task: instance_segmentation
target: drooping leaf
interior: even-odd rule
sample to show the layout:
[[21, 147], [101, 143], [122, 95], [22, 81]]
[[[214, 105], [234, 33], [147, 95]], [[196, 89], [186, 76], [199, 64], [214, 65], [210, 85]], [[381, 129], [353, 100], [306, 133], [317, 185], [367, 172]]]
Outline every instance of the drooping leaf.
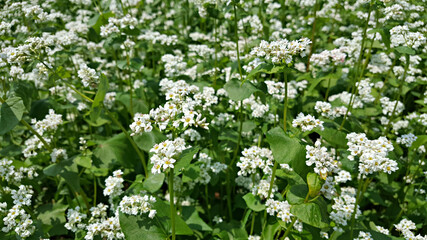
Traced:
[[245, 201], [249, 209], [254, 210], [252, 211], [258, 212], [262, 211], [265, 209], [265, 205], [261, 203], [259, 197], [255, 196], [251, 193], [247, 193], [247, 194], [243, 196], [243, 198]]
[[0, 107], [0, 135], [2, 135], [8, 132], [14, 128], [20, 121], [22, 118], [23, 114], [25, 110], [25, 106], [23, 103], [22, 99], [19, 97], [13, 97], [6, 99], [6, 100]]
[[295, 215], [299, 219], [303, 222], [312, 226], [320, 228], [325, 228], [329, 226], [329, 225], [328, 221], [326, 217], [322, 216], [319, 205], [315, 203], [302, 203], [304, 204], [294, 205], [291, 208], [291, 213]]
[[153, 174], [149, 175], [147, 179], [144, 180], [143, 186], [145, 189], [151, 193], [153, 193], [160, 189], [163, 184], [165, 176], [164, 172], [159, 174]]
[[236, 79], [232, 79], [224, 85], [224, 88], [227, 92], [230, 98], [234, 101], [240, 101], [252, 96], [250, 95], [257, 91], [259, 90], [249, 82], [247, 81], [242, 84], [241, 82]]

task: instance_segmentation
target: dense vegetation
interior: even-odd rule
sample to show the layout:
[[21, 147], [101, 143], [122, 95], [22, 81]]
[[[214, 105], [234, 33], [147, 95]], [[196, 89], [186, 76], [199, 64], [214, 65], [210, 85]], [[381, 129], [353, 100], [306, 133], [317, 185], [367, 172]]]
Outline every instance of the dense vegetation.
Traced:
[[427, 211], [425, 155], [427, 142], [426, 0], [328, 0], [240, 0], [180, 0], [47, 0], [17, 1], [7, 0], [0, 3], [0, 239], [174, 239], [379, 239], [426, 239]]

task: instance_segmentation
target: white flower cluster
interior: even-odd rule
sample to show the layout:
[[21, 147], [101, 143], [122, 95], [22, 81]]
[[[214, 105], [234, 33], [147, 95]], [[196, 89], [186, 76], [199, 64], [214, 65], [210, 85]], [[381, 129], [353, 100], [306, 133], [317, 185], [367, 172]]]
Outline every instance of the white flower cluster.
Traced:
[[263, 179], [261, 180], [257, 183], [252, 182], [252, 183], [250, 186], [252, 194], [256, 195], [264, 199], [268, 199], [273, 198], [274, 194], [278, 189], [278, 188], [273, 182], [273, 186], [271, 189], [271, 193], [269, 196], [268, 194], [271, 184], [271, 178], [266, 178], [268, 179]]
[[149, 151], [154, 153], [150, 159], [153, 166], [151, 172], [154, 174], [159, 174], [162, 170], [165, 171], [169, 168], [174, 168], [174, 163], [178, 160], [176, 159], [181, 152], [189, 147], [185, 145], [185, 140], [181, 138], [177, 138], [173, 141], [167, 140], [153, 146], [153, 148]]
[[114, 33], [120, 33], [120, 29], [123, 29], [128, 27], [133, 30], [138, 23], [137, 19], [129, 14], [127, 14], [127, 15], [121, 18], [117, 18], [111, 17], [108, 20], [108, 24], [104, 26], [101, 26], [100, 30], [100, 34], [102, 37], [106, 37]]
[[370, 103], [374, 101], [375, 99], [371, 94], [371, 88], [374, 86], [373, 82], [372, 84], [368, 78], [366, 79], [361, 80], [355, 84], [358, 89], [358, 93], [361, 100], [366, 103]]
[[[338, 117], [344, 116], [347, 110], [347, 109], [345, 106], [335, 107], [333, 109], [331, 104], [327, 102], [317, 101], [315, 106], [314, 108], [316, 112], [321, 114], [322, 116], [330, 119], [334, 119]], [[349, 115], [352, 113], [348, 112], [348, 116]]]
[[[355, 195], [356, 197], [356, 191], [354, 188], [350, 187], [343, 187], [345, 188], [341, 188], [341, 193], [338, 197], [334, 198], [334, 203], [332, 206], [332, 212], [330, 213], [330, 217], [332, 221], [333, 221], [337, 224], [342, 226], [346, 226], [351, 218], [354, 211], [356, 200]], [[361, 215], [361, 211], [359, 206], [358, 205], [356, 211], [355, 215], [355, 219], [356, 219]]]
[[211, 181], [211, 177], [209, 173], [210, 172], [217, 174], [227, 169], [227, 165], [219, 162], [213, 162], [212, 164], [212, 158], [205, 153], [200, 153], [199, 156], [198, 162], [202, 163], [201, 164], [200, 167], [200, 171], [199, 176], [193, 181], [203, 184], [207, 184]]
[[[267, 81], [265, 81], [266, 86], [267, 84], [267, 89], [268, 93], [281, 102], [285, 100], [284, 99], [286, 95], [285, 87], [285, 83], [283, 82]], [[302, 91], [307, 88], [308, 81], [304, 80], [303, 80], [298, 82], [296, 81], [292, 81], [288, 82], [288, 86], [287, 93], [288, 99], [295, 99], [298, 95], [298, 91]]]
[[22, 205], [29, 206], [31, 205], [31, 198], [34, 192], [32, 189], [33, 188], [29, 185], [20, 185], [18, 190], [12, 189], [11, 191], [13, 202], [15, 205], [20, 206], [24, 206]]
[[167, 77], [171, 77], [180, 75], [185, 73], [185, 71], [187, 67], [187, 63], [184, 61], [182, 56], [175, 56], [171, 54], [166, 54], [161, 57], [161, 61], [166, 64], [165, 65], [165, 73]]
[[[207, 87], [204, 88], [202, 93], [199, 92], [199, 88], [197, 86], [188, 84], [182, 80], [175, 82], [164, 78], [160, 83], [161, 91], [165, 93], [167, 102], [164, 105], [150, 111], [149, 115], [136, 114], [133, 122], [130, 126], [132, 130], [132, 135], [141, 134], [145, 128], [146, 131], [151, 130], [150, 118], [153, 118], [155, 123], [159, 126], [160, 130], [165, 130], [170, 122], [172, 122], [173, 127], [177, 128], [182, 125], [184, 128], [193, 126], [208, 129], [208, 123], [206, 123], [206, 118], [202, 118], [202, 114], [194, 110], [198, 106], [202, 106], [203, 110], [214, 104], [218, 103], [218, 99], [214, 94], [215, 92], [213, 88]], [[193, 97], [189, 96], [194, 93]]]
[[191, 129], [186, 129], [181, 135], [181, 137], [193, 142], [195, 141], [199, 141], [203, 138], [202, 137], [198, 131], [190, 128]]
[[5, 226], [2, 229], [2, 231], [7, 233], [13, 230], [18, 236], [22, 238], [26, 238], [33, 234], [35, 230], [35, 226], [33, 225], [33, 221], [30, 216], [22, 207], [22, 205], [14, 205], [8, 212], [6, 217], [3, 218], [3, 222]]
[[156, 202], [156, 198], [152, 196], [144, 195], [145, 196], [137, 195], [133, 195], [131, 196], [125, 196], [120, 202], [119, 207], [120, 211], [126, 214], [133, 215], [138, 215], [143, 214], [149, 212], [149, 217], [153, 219], [156, 213], [156, 210], [153, 209], [153, 205], [152, 204]]
[[264, 116], [269, 110], [269, 106], [268, 104], [264, 104], [262, 103], [260, 98], [253, 95], [252, 95], [248, 98], [243, 100], [243, 105], [247, 110], [249, 107], [252, 112], [251, 115], [256, 118], [260, 118]]
[[332, 173], [333, 171], [335, 173], [339, 171], [338, 161], [334, 159], [333, 155], [328, 152], [326, 147], [322, 147], [321, 145], [321, 141], [318, 139], [315, 143], [315, 147], [307, 145], [306, 148], [306, 159], [307, 157], [306, 165], [309, 166], [315, 165], [314, 169], [315, 173], [319, 174], [324, 180], [325, 180], [328, 175], [328, 173]]
[[396, 108], [395, 109], [396, 101], [389, 101], [391, 100], [387, 97], [382, 97], [380, 100], [383, 114], [387, 116], [391, 116], [393, 113], [394, 108], [395, 110], [394, 114], [397, 115], [398, 115], [404, 111], [405, 107], [403, 103], [399, 101], [397, 104]]
[[413, 135], [415, 134], [410, 133], [408, 134], [402, 135], [402, 136], [397, 138], [396, 141], [398, 143], [404, 145], [409, 148], [410, 146], [411, 148], [412, 143], [416, 141], [417, 140], [417, 136]]
[[302, 112], [297, 115], [297, 117], [293, 120], [292, 125], [294, 128], [300, 127], [303, 132], [311, 131], [315, 128], [318, 128], [323, 131], [324, 129], [323, 125], [323, 121], [319, 120], [312, 116], [313, 115], [308, 114], [305, 116]]
[[5, 158], [1, 160], [0, 161], [0, 177], [4, 180], [9, 183], [13, 183], [17, 184], [21, 182], [22, 179], [27, 178], [31, 180], [33, 178], [38, 176], [38, 175], [37, 171], [36, 173], [34, 167], [27, 167], [29, 168], [23, 167], [17, 168], [13, 165], [13, 161]]
[[98, 78], [100, 78], [96, 75], [96, 71], [94, 69], [90, 68], [85, 64], [81, 64], [78, 71], [78, 76], [81, 80], [84, 87], [96, 88], [96, 87], [98, 84]]
[[116, 99], [116, 92], [110, 92], [106, 93], [103, 103], [108, 109], [111, 109], [113, 106]]
[[323, 69], [321, 70], [327, 70], [327, 68], [331, 66], [331, 62], [335, 65], [344, 63], [346, 56], [346, 54], [340, 49], [334, 49], [332, 50], [325, 50], [318, 54], [312, 54], [311, 59], [310, 57], [310, 62], [312, 66], [317, 66], [321, 68]]
[[77, 232], [80, 229], [84, 229], [86, 225], [87, 224], [83, 223], [83, 220], [87, 218], [87, 215], [83, 213], [81, 213], [80, 208], [78, 205], [75, 209], [68, 209], [67, 214], [67, 223], [63, 226], [67, 229], [73, 232]]
[[150, 115], [148, 114], [135, 113], [133, 120], [135, 121], [130, 125], [131, 132], [132, 130], [131, 136], [138, 135], [139, 135], [144, 132], [151, 132], [152, 130], [152, 126], [150, 120]]
[[[48, 137], [54, 133], [57, 129], [59, 125], [63, 124], [62, 115], [54, 113], [56, 112], [52, 109], [49, 109], [49, 114], [45, 116], [44, 120], [37, 121], [36, 119], [32, 119], [31, 123], [33, 124], [33, 128], [43, 137], [48, 144], [52, 141]], [[25, 147], [23, 151], [24, 157], [29, 158], [37, 155], [36, 150], [44, 148], [43, 144], [37, 136], [33, 136], [24, 142]]]
[[346, 137], [348, 140], [348, 151], [352, 154], [348, 156], [349, 160], [353, 161], [357, 155], [359, 158], [359, 174], [365, 176], [372, 173], [377, 172], [391, 173], [398, 169], [397, 162], [388, 158], [387, 153], [394, 150], [392, 143], [385, 137], [380, 137], [375, 140], [369, 140], [364, 133], [349, 133]]
[[68, 160], [68, 156], [67, 153], [65, 149], [60, 149], [54, 148], [52, 151], [51, 156], [50, 154], [51, 158], [51, 161], [55, 163], [59, 160], [62, 159], [66, 160], [67, 158]]
[[268, 199], [266, 202], [266, 210], [269, 215], [276, 216], [282, 220], [284, 222], [289, 223], [293, 220], [290, 218], [294, 215], [290, 212], [291, 205], [288, 202], [287, 200], [283, 201], [277, 201], [273, 199]]
[[[338, 94], [332, 95], [328, 98], [329, 102], [332, 102], [338, 99], [344, 104], [349, 105], [351, 98], [351, 93], [344, 91]], [[352, 103], [352, 108], [363, 108], [364, 105], [359, 96], [353, 96]]]
[[122, 177], [123, 172], [121, 170], [117, 170], [113, 172], [113, 176], [109, 176], [105, 181], [105, 188], [103, 191], [104, 196], [109, 196], [110, 198], [111, 199], [123, 193], [122, 187], [123, 189], [124, 185], [123, 187], [123, 181], [124, 181]]
[[267, 42], [269, 41], [262, 40], [259, 46], [252, 49], [250, 55], [255, 57], [264, 58], [269, 61], [271, 61], [275, 64], [284, 64], [284, 63], [288, 64], [292, 62], [294, 55], [300, 54], [302, 57], [305, 56], [305, 51], [307, 47], [312, 43], [308, 38], [303, 38], [299, 40], [289, 41], [284, 39], [277, 41]]
[[403, 46], [407, 46], [411, 48], [418, 49], [418, 48], [426, 43], [426, 38], [423, 33], [419, 32], [411, 32], [408, 27], [409, 26], [403, 25], [402, 26], [398, 26], [394, 27], [390, 30], [390, 35], [391, 47], [395, 47], [403, 45]]
[[416, 237], [415, 234], [410, 230], [415, 230], [416, 228], [416, 227], [415, 223], [410, 220], [406, 219], [402, 219], [399, 223], [394, 225], [397, 231], [402, 232], [402, 233], [405, 238], [406, 239], [421, 240], [425, 240], [427, 237], [427, 236], [423, 236], [419, 234]]
[[270, 175], [272, 171], [271, 166], [273, 166], [273, 160], [274, 162], [273, 156], [271, 150], [265, 148], [261, 148], [256, 146], [252, 146], [251, 148], [245, 148], [242, 152], [242, 156], [236, 166], [240, 168], [238, 172], [238, 176], [246, 176], [251, 174], [255, 174], [257, 169], [261, 169], [265, 175]]
[[176, 35], [171, 35], [161, 34], [161, 33], [149, 30], [146, 31], [138, 36], [138, 40], [144, 40], [151, 41], [152, 44], [161, 43], [159, 44], [169, 46], [173, 45], [176, 45], [178, 41], [178, 39]]
[[391, 65], [392, 65], [392, 62], [389, 57], [386, 53], [380, 52], [382, 53], [372, 55], [370, 62], [367, 67], [368, 70], [372, 73], [385, 73], [389, 70]]
[[336, 183], [337, 183], [332, 176], [328, 176], [325, 180], [324, 184], [323, 184], [321, 189], [320, 192], [322, 194], [328, 199], [332, 199], [337, 193], [336, 189], [335, 188]]
[[358, 237], [353, 240], [374, 240], [369, 232], [366, 232], [360, 231]]

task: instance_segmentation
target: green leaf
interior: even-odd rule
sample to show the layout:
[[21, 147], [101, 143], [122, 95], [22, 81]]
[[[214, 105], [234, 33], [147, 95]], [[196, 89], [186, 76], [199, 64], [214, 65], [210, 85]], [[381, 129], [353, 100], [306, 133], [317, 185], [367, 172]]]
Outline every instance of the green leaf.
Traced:
[[134, 137], [134, 139], [138, 147], [147, 152], [156, 144], [161, 142], [165, 140], [166, 138], [165, 136], [158, 131], [153, 129], [153, 131], [149, 132], [145, 132], [140, 135]]
[[305, 163], [306, 159], [306, 153], [305, 146], [300, 141], [295, 138], [292, 138], [285, 134], [283, 130], [279, 127], [276, 127], [267, 132], [267, 140], [269, 143], [274, 156], [274, 160], [280, 163], [288, 163], [299, 175], [305, 179], [305, 177], [309, 170]]
[[1, 103], [0, 112], [0, 135], [2, 135], [8, 132], [14, 128], [20, 121], [22, 118], [23, 114], [25, 110], [25, 106], [23, 103], [22, 99], [19, 97], [13, 97], [6, 99], [6, 100], [2, 105]]
[[402, 54], [414, 55], [415, 54], [415, 50], [414, 50], [411, 48], [407, 46], [399, 46], [395, 48], [396, 51]]
[[[134, 240], [146, 239], [153, 240], [160, 239], [164, 240], [170, 235], [171, 231], [170, 211], [169, 204], [159, 199], [153, 204], [153, 207], [157, 212], [156, 216], [152, 219], [148, 217], [148, 213], [137, 216], [128, 215], [121, 212], [119, 216], [120, 225], [124, 234], [127, 240]], [[180, 216], [176, 215], [175, 217], [176, 229], [176, 235], [192, 235], [193, 232]]]
[[100, 83], [98, 87], [98, 90], [96, 94], [91, 108], [90, 119], [91, 121], [96, 123], [101, 113], [101, 105], [103, 102], [106, 94], [108, 90], [108, 81], [106, 77], [102, 74], [100, 78]]
[[286, 65], [275, 65], [271, 63], [262, 63], [259, 65], [249, 73], [246, 79], [251, 78], [257, 74], [262, 72], [263, 73], [272, 74], [282, 72], [284, 72], [286, 68]]
[[75, 156], [74, 161], [76, 164], [86, 168], [91, 168], [92, 166], [92, 160], [90, 156], [88, 156], [80, 155], [76, 157]]
[[286, 198], [289, 203], [293, 205], [297, 204], [301, 204], [304, 203], [305, 198], [308, 192], [308, 190], [307, 185], [303, 184], [298, 184], [300, 185], [294, 185], [289, 188], [289, 190], [286, 195]]
[[182, 152], [179, 158], [175, 164], [174, 169], [175, 167], [175, 174], [176, 176], [180, 174], [183, 170], [187, 169], [191, 162], [195, 154], [199, 151], [199, 147], [192, 147], [194, 148], [187, 149]]
[[151, 193], [153, 193], [160, 189], [164, 182], [165, 174], [163, 173], [159, 173], [161, 174], [153, 174], [149, 175], [147, 179], [144, 181], [143, 186], [145, 189]]
[[120, 164], [124, 167], [134, 168], [139, 165], [139, 161], [136, 153], [131, 144], [124, 134], [125, 133], [121, 133], [111, 138], [106, 141], [100, 143], [98, 147], [94, 151], [94, 155], [101, 160], [102, 163], [101, 168], [109, 168], [115, 164]]
[[248, 82], [244, 82], [243, 84], [239, 81], [236, 79], [232, 79], [224, 85], [224, 88], [227, 92], [230, 98], [234, 101], [240, 101], [245, 99], [251, 96], [254, 92], [258, 91], [258, 90], [252, 83]]
[[313, 198], [317, 196], [319, 193], [322, 186], [321, 180], [318, 174], [314, 173], [308, 173], [307, 176], [307, 182], [309, 190], [309, 196]]
[[418, 135], [415, 137], [417, 137], [416, 141], [413, 142], [410, 148], [410, 150], [417, 149], [422, 145], [425, 145], [427, 142], [427, 135]]
[[348, 140], [346, 139], [346, 135], [344, 132], [336, 130], [336, 129], [325, 127], [323, 131], [318, 129], [315, 130], [320, 136], [330, 144], [335, 147], [342, 148], [347, 148], [347, 144]]
[[327, 218], [323, 217], [321, 213], [320, 208], [316, 203], [302, 203], [304, 204], [295, 205], [291, 207], [291, 213], [297, 217], [298, 219], [307, 224], [316, 227], [320, 228], [324, 228], [329, 227], [329, 224]]
[[265, 205], [261, 203], [260, 199], [252, 194], [253, 193], [247, 193], [247, 194], [243, 196], [243, 198], [245, 201], [249, 209], [254, 210], [252, 211], [258, 212], [262, 211], [265, 209]]
[[182, 216], [188, 226], [192, 229], [200, 231], [212, 231], [212, 229], [199, 215], [199, 214], [194, 206], [184, 206], [182, 210]]

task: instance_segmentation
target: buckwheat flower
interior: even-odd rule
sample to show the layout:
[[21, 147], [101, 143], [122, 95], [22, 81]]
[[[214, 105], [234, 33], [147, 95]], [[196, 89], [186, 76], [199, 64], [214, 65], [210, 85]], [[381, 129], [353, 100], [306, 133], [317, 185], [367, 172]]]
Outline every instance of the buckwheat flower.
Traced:
[[177, 160], [177, 158], [181, 153], [181, 152], [189, 147], [185, 145], [185, 140], [181, 138], [177, 138], [173, 141], [167, 140], [158, 144], [154, 145], [150, 152], [154, 153], [150, 160], [153, 165], [151, 172], [154, 174], [160, 173], [162, 170], [165, 171], [170, 168], [174, 168], [174, 164]]
[[7, 216], [3, 218], [3, 222], [5, 226], [2, 229], [2, 231], [7, 233], [13, 230], [18, 236], [22, 238], [26, 238], [33, 234], [35, 230], [35, 225], [34, 227], [33, 222], [29, 214], [26, 213], [24, 209], [20, 208], [23, 207], [19, 205], [15, 205], [10, 209], [9, 210]]
[[[334, 202], [332, 206], [332, 212], [330, 213], [330, 217], [332, 221], [333, 221], [337, 224], [343, 226], [347, 226], [348, 222], [352, 218], [352, 214], [353, 214], [356, 201], [356, 191], [354, 188], [350, 187], [344, 187], [346, 188], [341, 188], [341, 193], [338, 197], [334, 198]], [[359, 206], [357, 206], [356, 210], [355, 219], [357, 219], [361, 214], [361, 212]]]
[[336, 172], [337, 172], [339, 168], [338, 165], [338, 161], [335, 160], [332, 154], [328, 152], [326, 147], [322, 147], [321, 145], [321, 141], [318, 139], [315, 143], [315, 147], [307, 145], [306, 148], [306, 159], [307, 157], [306, 165], [309, 166], [315, 165], [314, 169], [315, 173], [319, 174], [321, 178], [326, 179], [329, 173]]
[[338, 183], [344, 183], [348, 181], [351, 181], [351, 175], [348, 171], [342, 170], [337, 174], [339, 175], [335, 176], [335, 181]]
[[31, 198], [34, 192], [32, 189], [33, 188], [29, 185], [20, 185], [18, 190], [13, 189], [11, 192], [12, 196], [13, 202], [16, 206], [21, 206], [25, 205], [26, 206], [30, 206], [31, 204]]
[[320, 230], [320, 235], [322, 238], [329, 239], [329, 236], [327, 232], [321, 231]]
[[32, 119], [32, 124], [34, 125], [34, 129], [41, 135], [45, 132], [49, 131], [53, 131], [57, 130], [58, 126], [62, 124], [63, 123], [62, 116], [61, 114], [56, 114], [54, 110], [53, 109], [49, 109], [49, 114], [45, 116], [46, 117], [42, 120], [38, 121], [36, 119]]
[[328, 199], [332, 199], [337, 193], [336, 189], [335, 188], [335, 182], [333, 177], [331, 176], [330, 176], [325, 179], [325, 183], [323, 184], [321, 189], [320, 192], [322, 194]]
[[370, 233], [368, 232], [366, 232], [360, 231], [357, 239], [356, 237], [355, 240], [373, 240], [373, 239]]
[[291, 206], [287, 200], [283, 201], [277, 201], [270, 198], [266, 202], [266, 210], [269, 215], [275, 216], [279, 218], [283, 221], [287, 223], [289, 223], [293, 220], [290, 218], [294, 215], [290, 212]]
[[75, 209], [68, 209], [67, 214], [67, 223], [65, 223], [64, 227], [67, 229], [73, 231], [71, 232], [76, 232], [81, 229], [84, 229], [86, 225], [87, 224], [83, 223], [83, 220], [87, 218], [87, 215], [83, 213], [80, 212], [80, 207], [77, 206]]
[[268, 194], [270, 187], [270, 180], [272, 179], [266, 178], [268, 179], [263, 179], [256, 183], [252, 183], [252, 194], [259, 196], [263, 199], [268, 199], [273, 197], [275, 192], [279, 189], [278, 188], [273, 182], [273, 186], [271, 189], [271, 193], [269, 196]]
[[109, 176], [105, 181], [105, 188], [103, 191], [104, 196], [109, 196], [110, 198], [111, 199], [123, 193], [122, 187], [123, 188], [124, 187], [123, 184], [124, 179], [120, 176], [124, 173], [120, 170], [116, 170], [118, 171], [113, 172], [113, 176]]
[[212, 221], [216, 223], [217, 224], [224, 222], [223, 221], [223, 220], [220, 216], [216, 215], [216, 217], [215, 215]]
[[389, 230], [381, 226], [376, 226], [377, 230], [381, 233], [385, 234], [386, 235], [390, 235], [390, 234]]
[[126, 214], [133, 215], [140, 215], [145, 213], [149, 213], [149, 217], [152, 218], [155, 216], [156, 212], [155, 208], [154, 210], [152, 204], [156, 202], [156, 200], [153, 196], [143, 195], [144, 196], [138, 195], [133, 195], [131, 196], [125, 196], [120, 202], [119, 207], [120, 211]]
[[417, 140], [417, 136], [413, 135], [415, 134], [410, 133], [408, 134], [402, 135], [402, 136], [397, 138], [396, 141], [398, 143], [404, 145], [409, 148], [410, 146], [411, 148], [412, 143], [416, 141]]
[[84, 64], [81, 64], [78, 71], [78, 76], [82, 81], [84, 87], [96, 88], [96, 87], [98, 84], [98, 78], [100, 78], [96, 75], [96, 71], [93, 69], [86, 66], [88, 65]]
[[242, 175], [245, 176], [256, 173], [257, 168], [258, 169], [262, 170], [264, 174], [271, 174], [271, 166], [273, 166], [273, 156], [271, 150], [264, 148], [260, 148], [256, 146], [252, 146], [251, 148], [245, 148], [242, 152], [242, 156], [236, 166], [240, 168], [238, 175]]
[[134, 116], [134, 121], [130, 126], [131, 132], [132, 130], [131, 136], [139, 135], [144, 132], [150, 132], [152, 131], [152, 127], [149, 114], [145, 114], [137, 113]]
[[294, 55], [298, 55], [305, 56], [305, 51], [311, 43], [310, 39], [305, 38], [301, 38], [303, 39], [293, 41], [289, 41], [285, 39], [269, 42], [262, 40], [259, 46], [252, 49], [250, 55], [255, 57], [262, 58], [275, 64], [288, 64], [292, 62]]
[[106, 93], [105, 97], [103, 102], [105, 106], [109, 109], [111, 109], [113, 106], [116, 99], [116, 92], [108, 92], [110, 93]]
[[102, 203], [97, 204], [99, 205], [90, 208], [91, 218], [89, 221], [90, 222], [92, 222], [96, 220], [97, 219], [105, 219], [107, 216], [107, 210], [108, 206]]
[[261, 240], [261, 237], [257, 235], [250, 235], [248, 238], [248, 240]]
[[51, 157], [51, 161], [55, 163], [56, 162], [61, 159], [65, 160], [69, 158], [68, 157], [67, 153], [65, 149], [59, 149], [55, 148], [52, 150]]
[[306, 117], [303, 113], [299, 113], [292, 123], [292, 126], [296, 128], [296, 127], [300, 127], [303, 132], [310, 131], [311, 131], [315, 128], [318, 128], [323, 131], [324, 127], [323, 126], [323, 121], [316, 119], [308, 113]]

